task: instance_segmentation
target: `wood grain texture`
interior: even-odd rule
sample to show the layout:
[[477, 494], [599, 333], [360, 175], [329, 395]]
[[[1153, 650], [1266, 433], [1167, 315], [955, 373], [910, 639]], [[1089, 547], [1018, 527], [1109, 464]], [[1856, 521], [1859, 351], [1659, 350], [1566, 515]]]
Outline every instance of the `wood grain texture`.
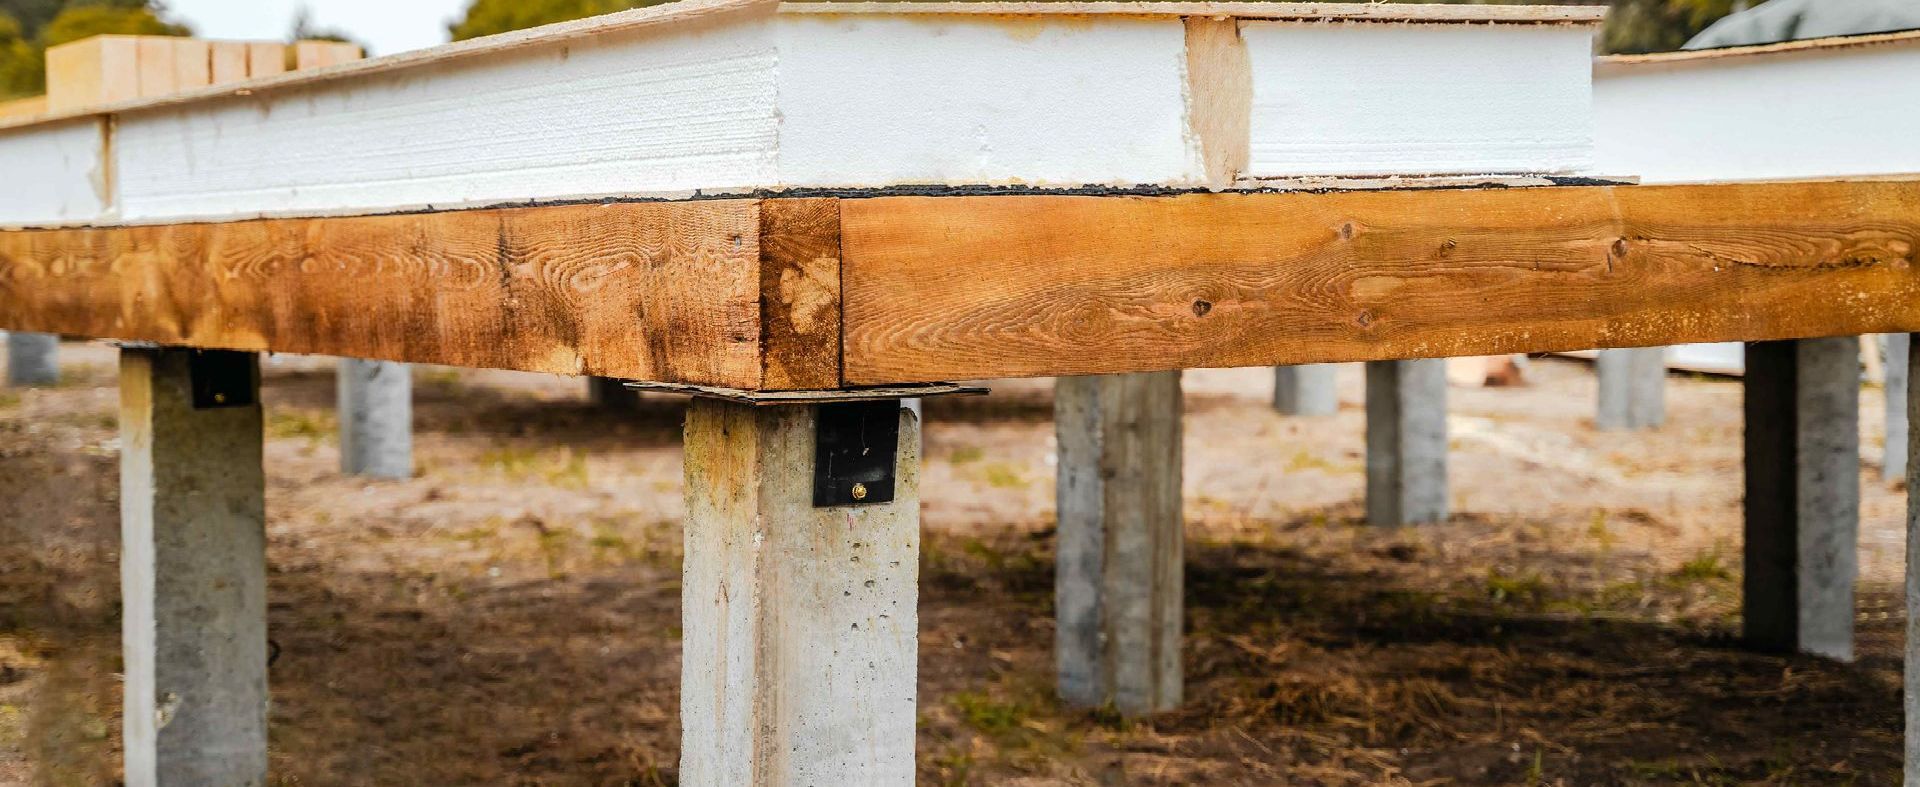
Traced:
[[1920, 329], [1920, 283], [1912, 264], [1920, 238], [1920, 182], [1881, 180], [1706, 185], [1127, 197], [1034, 196], [894, 197], [843, 201], [844, 383], [855, 385], [1022, 376], [1102, 374], [1186, 368], [1341, 362], [1897, 332]]
[[762, 386], [769, 389], [818, 389], [839, 387], [840, 377], [841, 295], [839, 200], [828, 198], [766, 200], [761, 203], [760, 267], [761, 325], [763, 360]]
[[0, 232], [0, 328], [212, 348], [287, 352], [760, 388], [759, 210], [756, 200], [715, 200], [698, 202], [593, 205], [331, 219], [278, 220], [124, 228]]

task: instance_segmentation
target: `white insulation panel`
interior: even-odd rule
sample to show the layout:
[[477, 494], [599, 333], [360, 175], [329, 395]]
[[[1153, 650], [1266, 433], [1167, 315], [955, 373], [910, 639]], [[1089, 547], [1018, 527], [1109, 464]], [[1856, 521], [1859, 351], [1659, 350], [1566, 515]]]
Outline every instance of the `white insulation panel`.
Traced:
[[457, 62], [280, 92], [256, 99], [231, 99], [125, 116], [118, 131], [121, 213], [127, 221], [269, 213], [306, 213], [518, 201], [611, 194], [753, 187], [773, 179], [775, 53], [765, 20], [728, 26], [682, 27], [529, 50], [479, 63]]
[[1920, 42], [1602, 66], [1595, 75], [1598, 167], [1609, 174], [1637, 175], [1645, 182], [1726, 181], [1920, 173]]
[[1249, 176], [1494, 174], [1587, 172], [1591, 166], [1592, 116], [1589, 72], [1592, 28], [1574, 25], [1527, 26], [1248, 22], [1242, 28], [1253, 77]]
[[59, 225], [89, 223], [104, 218], [109, 204], [103, 193], [107, 187], [108, 170], [103, 166], [102, 122], [96, 119], [82, 119], [68, 122], [0, 132], [0, 173], [7, 183], [0, 190], [0, 225], [13, 226]]
[[781, 19], [779, 162], [785, 186], [941, 184], [1054, 186], [1162, 184], [1185, 185], [1205, 182], [1197, 141], [1188, 137], [1184, 103], [1185, 31], [1179, 17], [1109, 19], [1096, 24], [1069, 17], [1034, 17], [1010, 23], [1004, 18], [972, 16], [791, 15]]

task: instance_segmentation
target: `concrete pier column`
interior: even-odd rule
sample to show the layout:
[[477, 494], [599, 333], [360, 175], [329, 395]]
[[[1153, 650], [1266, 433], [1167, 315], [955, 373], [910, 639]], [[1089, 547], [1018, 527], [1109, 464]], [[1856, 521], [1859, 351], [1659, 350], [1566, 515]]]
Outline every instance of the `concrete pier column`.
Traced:
[[1182, 697], [1183, 544], [1181, 386], [1179, 372], [1058, 378], [1054, 395], [1058, 449], [1056, 593], [1056, 656], [1060, 697], [1083, 708], [1109, 705], [1130, 716], [1176, 708]]
[[1282, 414], [1292, 416], [1324, 416], [1334, 414], [1339, 409], [1336, 382], [1337, 365], [1333, 364], [1296, 365], [1275, 367], [1274, 408]]
[[1600, 430], [1617, 431], [1658, 428], [1665, 422], [1666, 347], [1601, 350], [1596, 358], [1595, 369], [1599, 385], [1596, 425]]
[[1366, 365], [1366, 510], [1369, 524], [1394, 526], [1444, 521], [1450, 513], [1447, 461], [1448, 442], [1446, 365], [1443, 359], [1373, 362]]
[[413, 475], [412, 428], [412, 382], [410, 365], [404, 363], [342, 358], [337, 369], [337, 412], [340, 430], [341, 471], [346, 474], [405, 480]]
[[587, 377], [589, 400], [594, 407], [606, 409], [631, 409], [637, 406], [640, 400], [640, 392], [625, 386], [625, 381], [619, 379], [602, 377]]
[[58, 350], [59, 342], [58, 336], [50, 334], [15, 332], [8, 332], [6, 336], [7, 352], [7, 385], [17, 387], [53, 386], [59, 382]]
[[258, 397], [258, 360], [253, 353], [126, 348], [121, 354], [121, 477], [125, 783], [130, 787], [209, 785], [265, 785], [267, 777], [267, 648], [262, 415]]
[[1810, 653], [1847, 661], [1853, 657], [1854, 588], [1857, 572], [1857, 537], [1860, 503], [1858, 412], [1860, 377], [1858, 340], [1851, 337], [1753, 343], [1746, 350], [1745, 397], [1744, 632], [1751, 645], [1767, 650]]
[[[1913, 440], [1911, 434], [1902, 434], [1909, 449], [1905, 464], [1908, 495], [1906, 534], [1905, 603], [1906, 613], [1906, 636], [1904, 666], [1904, 784], [1908, 787], [1920, 787], [1920, 493], [1920, 460], [1911, 453], [1920, 447], [1920, 440]], [[1910, 386], [1905, 391], [1905, 424], [1920, 423], [1920, 391]], [[1909, 370], [1916, 362], [1915, 353], [1920, 350], [1920, 342], [1913, 342], [1910, 334], [1901, 334], [1902, 346], [1907, 350], [1900, 355]]]
[[1906, 478], [1909, 449], [1909, 426], [1908, 401], [1911, 340], [1909, 334], [1888, 334], [1884, 338], [1885, 358], [1884, 382], [1885, 396], [1885, 445], [1882, 463], [1882, 478], [1889, 482]]
[[[690, 787], [732, 787], [736, 785], [909, 785], [915, 779], [920, 432], [914, 413], [889, 402], [899, 432], [891, 501], [816, 507], [816, 428], [823, 406], [753, 406], [695, 398], [685, 418], [686, 518], [683, 588], [682, 751], [680, 784]], [[851, 496], [866, 496], [866, 488], [849, 486]]]

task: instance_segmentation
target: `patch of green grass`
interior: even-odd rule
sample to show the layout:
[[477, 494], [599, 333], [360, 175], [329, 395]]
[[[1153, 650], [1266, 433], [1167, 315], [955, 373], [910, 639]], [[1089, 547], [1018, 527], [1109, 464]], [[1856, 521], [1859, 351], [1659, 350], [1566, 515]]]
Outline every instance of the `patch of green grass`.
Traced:
[[984, 458], [984, 450], [975, 446], [962, 446], [951, 451], [948, 455], [947, 459], [949, 463], [958, 466], [976, 462]]
[[1019, 734], [1032, 711], [1023, 702], [998, 700], [983, 692], [961, 692], [953, 696], [950, 701], [964, 722], [975, 730], [998, 740], [1006, 740]]
[[424, 368], [416, 367], [416, 379], [424, 385], [447, 388], [458, 387], [461, 381], [461, 374], [458, 369], [446, 367], [436, 367]]
[[1485, 581], [1485, 591], [1488, 597], [1497, 603], [1508, 603], [1537, 605], [1545, 599], [1548, 589], [1545, 581], [1539, 574], [1532, 572], [1510, 577], [1497, 569], [1491, 569]]
[[1001, 462], [996, 462], [985, 465], [982, 469], [984, 479], [991, 486], [998, 489], [1024, 488], [1029, 484], [1016, 466]]
[[1587, 532], [1599, 545], [1600, 550], [1604, 553], [1609, 551], [1615, 542], [1615, 538], [1608, 527], [1609, 513], [1606, 509], [1596, 509], [1593, 513]]
[[1717, 551], [1701, 553], [1681, 565], [1674, 575], [1675, 579], [1688, 584], [1700, 582], [1731, 579], [1732, 575], [1731, 570], [1723, 564]]
[[11, 391], [0, 391], [0, 409], [5, 409], [14, 407], [20, 404], [22, 400], [18, 393]]
[[265, 429], [268, 437], [277, 439], [304, 438], [312, 440], [322, 440], [337, 434], [337, 422], [332, 414], [325, 411], [292, 410], [280, 408], [272, 408], [267, 411]]
[[566, 489], [584, 489], [591, 483], [585, 456], [569, 447], [548, 451], [509, 445], [497, 445], [481, 453], [478, 462], [513, 480], [525, 482], [540, 481]]

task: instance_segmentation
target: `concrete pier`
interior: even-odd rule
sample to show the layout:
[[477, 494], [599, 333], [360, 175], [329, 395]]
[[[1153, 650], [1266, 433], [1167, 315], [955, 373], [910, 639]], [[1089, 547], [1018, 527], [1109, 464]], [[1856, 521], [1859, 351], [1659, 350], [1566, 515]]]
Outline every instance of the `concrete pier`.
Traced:
[[346, 474], [391, 479], [411, 478], [414, 469], [412, 446], [412, 382], [410, 364], [341, 358], [337, 371], [337, 412], [340, 430], [341, 471]]
[[691, 787], [731, 787], [735, 785], [908, 785], [915, 779], [920, 434], [918, 416], [901, 407], [893, 501], [828, 507], [814, 506], [816, 406], [760, 407], [695, 398], [687, 414], [685, 439], [687, 512], [683, 585], [682, 756], [679, 783]]
[[[1909, 449], [1905, 464], [1907, 487], [1909, 491], [1906, 530], [1906, 563], [1905, 578], [1906, 638], [1904, 656], [1904, 784], [1908, 787], [1920, 787], [1920, 494], [1914, 494], [1912, 490], [1920, 490], [1920, 459], [1912, 455], [1913, 449], [1920, 448], [1920, 441], [1911, 440], [1911, 434], [1902, 434]], [[1920, 423], [1920, 392], [1910, 386], [1906, 388], [1904, 424]], [[1920, 349], [1920, 343], [1913, 342], [1910, 334], [1902, 334], [1906, 367], [1911, 370], [1916, 362], [1915, 352]]]
[[15, 387], [39, 387], [56, 385], [59, 381], [59, 369], [58, 358], [59, 338], [51, 334], [8, 332], [6, 336], [7, 354], [7, 385]]
[[1745, 382], [1744, 630], [1747, 640], [1756, 648], [1784, 652], [1798, 651], [1848, 661], [1853, 657], [1854, 590], [1857, 571], [1857, 536], [1860, 506], [1858, 411], [1860, 382], [1859, 343], [1854, 337], [1753, 343], [1747, 347]]
[[1882, 479], [1891, 482], [1906, 479], [1909, 449], [1909, 422], [1908, 404], [1911, 338], [1909, 334], [1891, 334], [1884, 337], [1885, 358], [1884, 381], [1885, 403], [1885, 439], [1882, 463]]
[[1366, 365], [1366, 510], [1369, 524], [1395, 526], [1443, 521], [1450, 515], [1447, 463], [1448, 439], [1446, 361], [1430, 360], [1371, 362]]
[[1315, 364], [1309, 365], [1275, 367], [1274, 408], [1283, 415], [1308, 417], [1332, 415], [1338, 411], [1336, 376], [1338, 364]]
[[121, 477], [125, 783], [130, 787], [209, 785], [265, 785], [267, 777], [267, 638], [262, 415], [258, 397], [258, 362], [254, 353], [128, 348], [121, 353]]
[[1659, 428], [1665, 421], [1666, 347], [1611, 349], [1600, 351], [1594, 364], [1599, 386], [1596, 425], [1600, 430], [1617, 431]]
[[1066, 702], [1083, 707], [1111, 706], [1129, 716], [1176, 708], [1182, 697], [1181, 655], [1183, 554], [1181, 385], [1179, 372], [1058, 378], [1054, 395], [1058, 446], [1056, 594], [1056, 657], [1060, 695]]

